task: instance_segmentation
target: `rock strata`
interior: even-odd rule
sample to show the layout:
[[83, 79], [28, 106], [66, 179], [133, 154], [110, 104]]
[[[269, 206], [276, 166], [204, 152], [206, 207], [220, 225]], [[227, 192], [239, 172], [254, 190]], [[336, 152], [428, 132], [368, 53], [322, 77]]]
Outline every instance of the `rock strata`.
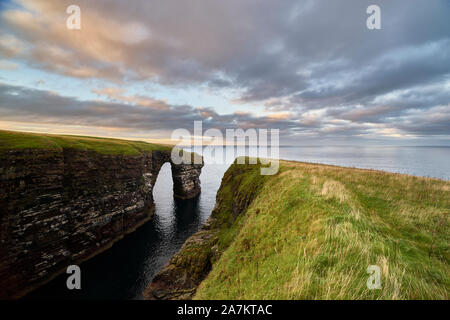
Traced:
[[[106, 155], [90, 151], [70, 149], [48, 150], [37, 149], [11, 150], [0, 152], [0, 300], [20, 297], [65, 271], [66, 267], [71, 264], [78, 264], [107, 249], [114, 243], [150, 219], [154, 210], [152, 190], [161, 166], [167, 162], [171, 162], [170, 151], [154, 151], [137, 155]], [[200, 191], [199, 177], [202, 165], [172, 165], [174, 185], [174, 196], [184, 199], [196, 197]]]

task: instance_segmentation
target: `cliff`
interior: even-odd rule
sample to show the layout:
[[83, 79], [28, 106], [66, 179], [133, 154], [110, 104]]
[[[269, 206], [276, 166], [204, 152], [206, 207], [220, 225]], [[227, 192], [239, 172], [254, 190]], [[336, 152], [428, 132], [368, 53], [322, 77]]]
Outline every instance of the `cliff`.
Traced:
[[[446, 181], [377, 171], [284, 161], [280, 161], [279, 174], [272, 176], [260, 176], [258, 165], [232, 165], [225, 174], [218, 192], [216, 206], [209, 220], [201, 230], [188, 239], [182, 248], [156, 276], [143, 293], [147, 299], [401, 299], [448, 299], [450, 291], [448, 213], [450, 209], [450, 182]], [[381, 285], [379, 289], [370, 289], [367, 285], [369, 279], [368, 266], [378, 267]]]
[[266, 181], [267, 176], [259, 176], [259, 166], [239, 166], [235, 164], [224, 174], [216, 199], [216, 205], [211, 215], [199, 231], [188, 239], [177, 254], [173, 256], [169, 262], [154, 278], [144, 291], [144, 298], [152, 300], [167, 300], [190, 299], [195, 295], [197, 288], [210, 272], [213, 266], [221, 256], [224, 251], [230, 244], [233, 238], [227, 235], [235, 234], [239, 228], [238, 220], [243, 215]]
[[[65, 271], [69, 264], [78, 264], [109, 248], [112, 244], [150, 219], [154, 209], [152, 190], [161, 166], [166, 162], [171, 162], [169, 147], [121, 140], [0, 132], [0, 299], [17, 298]], [[181, 198], [192, 198], [200, 193], [199, 177], [202, 165], [175, 165], [171, 163], [174, 183], [174, 196]]]

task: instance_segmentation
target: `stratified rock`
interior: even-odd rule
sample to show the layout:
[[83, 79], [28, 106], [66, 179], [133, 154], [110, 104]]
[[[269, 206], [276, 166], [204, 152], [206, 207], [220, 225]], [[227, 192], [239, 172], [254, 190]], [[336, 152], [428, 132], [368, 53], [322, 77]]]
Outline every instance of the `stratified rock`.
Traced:
[[[167, 162], [171, 162], [170, 151], [154, 151], [137, 155], [105, 155], [94, 152], [70, 149], [56, 150], [30, 149], [26, 150], [11, 150], [0, 153], [0, 299], [19, 297], [48, 281], [64, 271], [69, 264], [78, 264], [107, 249], [115, 242], [150, 219], [154, 210], [152, 190], [161, 166]], [[199, 176], [203, 165], [172, 165], [175, 196], [184, 199], [196, 197], [200, 192]]]

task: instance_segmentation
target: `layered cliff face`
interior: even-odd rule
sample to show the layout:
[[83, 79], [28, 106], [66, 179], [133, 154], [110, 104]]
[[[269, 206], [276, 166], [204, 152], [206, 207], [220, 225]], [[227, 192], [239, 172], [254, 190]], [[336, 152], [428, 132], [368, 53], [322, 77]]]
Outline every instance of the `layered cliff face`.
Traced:
[[[170, 162], [170, 150], [166, 148], [132, 154], [104, 154], [91, 150], [79, 150], [70, 148], [48, 149], [28, 149], [4, 150], [0, 153], [0, 299], [19, 297], [63, 272], [68, 265], [77, 264], [105, 250], [122, 237], [150, 219], [154, 209], [152, 190], [161, 166], [166, 162]], [[183, 165], [172, 165], [175, 196], [183, 199], [197, 196], [200, 191], [199, 177], [202, 165]]]

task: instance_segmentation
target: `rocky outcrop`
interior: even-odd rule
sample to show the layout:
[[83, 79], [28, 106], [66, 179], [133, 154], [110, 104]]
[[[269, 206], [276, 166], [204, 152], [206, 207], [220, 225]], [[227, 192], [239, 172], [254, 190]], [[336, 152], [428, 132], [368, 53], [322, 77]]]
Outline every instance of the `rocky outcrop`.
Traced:
[[[0, 153], [0, 299], [17, 298], [62, 273], [69, 264], [77, 264], [109, 248], [112, 244], [150, 219], [154, 209], [152, 190], [161, 166], [166, 162], [171, 162], [169, 150], [155, 151], [133, 155], [106, 155], [95, 152], [70, 149], [51, 150], [29, 149], [27, 150], [8, 150]], [[183, 199], [196, 197], [200, 191], [199, 177], [202, 165], [182, 165], [172, 165], [175, 196]]]
[[200, 190], [200, 185], [199, 174], [200, 176], [202, 166], [196, 165], [186, 165], [182, 164], [178, 165], [172, 163], [171, 167], [174, 189], [174, 194], [177, 198], [184, 199], [190, 199], [194, 197], [199, 194]]
[[224, 175], [216, 199], [216, 205], [211, 215], [199, 231], [189, 238], [182, 247], [153, 279], [143, 292], [144, 298], [151, 300], [184, 300], [192, 298], [201, 282], [206, 278], [215, 262], [219, 259], [230, 243], [225, 242], [219, 243], [219, 235], [221, 231], [232, 228], [237, 218], [245, 212], [257, 194], [262, 182], [252, 186], [242, 182], [248, 170], [259, 170], [259, 166], [246, 166], [233, 164]]
[[192, 236], [185, 242], [180, 250], [158, 274], [154, 277], [152, 281], [143, 292], [144, 298], [151, 300], [186, 300], [192, 298], [198, 286], [207, 275], [211, 269], [212, 263], [220, 256], [218, 248], [216, 244], [217, 240], [216, 234], [217, 230], [211, 226], [215, 223], [214, 217], [210, 217], [197, 233]]

